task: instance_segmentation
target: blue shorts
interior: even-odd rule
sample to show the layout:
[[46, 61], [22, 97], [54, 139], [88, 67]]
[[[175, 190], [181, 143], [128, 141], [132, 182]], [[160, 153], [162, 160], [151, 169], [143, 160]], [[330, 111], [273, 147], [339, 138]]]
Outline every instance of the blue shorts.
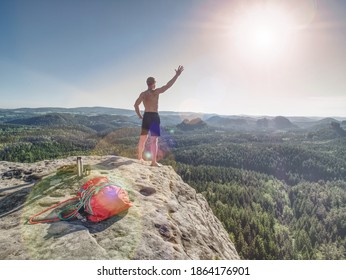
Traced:
[[150, 130], [151, 137], [152, 136], [160, 136], [160, 118], [158, 113], [156, 112], [145, 112], [143, 117], [142, 124], [142, 128], [141, 135], [147, 135]]

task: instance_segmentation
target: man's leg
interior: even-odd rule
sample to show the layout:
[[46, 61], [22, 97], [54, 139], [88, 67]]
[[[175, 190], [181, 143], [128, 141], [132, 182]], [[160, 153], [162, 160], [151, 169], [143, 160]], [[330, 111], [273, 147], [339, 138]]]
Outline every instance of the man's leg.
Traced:
[[151, 136], [151, 151], [152, 161], [151, 165], [154, 166], [161, 166], [158, 162], [157, 164], [157, 159], [158, 143], [158, 136]]
[[139, 160], [143, 160], [143, 153], [145, 148], [145, 144], [148, 138], [148, 134], [144, 135], [140, 135], [140, 137], [138, 145], [138, 158]]

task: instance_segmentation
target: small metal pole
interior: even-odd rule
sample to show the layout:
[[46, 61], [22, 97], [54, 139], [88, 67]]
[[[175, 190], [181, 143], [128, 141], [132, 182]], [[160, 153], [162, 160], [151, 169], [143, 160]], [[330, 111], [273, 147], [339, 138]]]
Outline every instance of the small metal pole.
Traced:
[[83, 175], [83, 166], [82, 159], [81, 157], [77, 157], [77, 171], [78, 177], [82, 177]]

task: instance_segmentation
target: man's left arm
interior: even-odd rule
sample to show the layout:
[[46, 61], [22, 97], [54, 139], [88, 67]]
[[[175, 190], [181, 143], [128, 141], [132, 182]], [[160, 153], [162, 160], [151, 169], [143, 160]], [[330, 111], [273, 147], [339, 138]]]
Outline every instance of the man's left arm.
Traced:
[[139, 106], [143, 100], [143, 97], [141, 93], [140, 95], [135, 102], [134, 106], [136, 114], [137, 114], [140, 119], [143, 119], [143, 117], [140, 111]]

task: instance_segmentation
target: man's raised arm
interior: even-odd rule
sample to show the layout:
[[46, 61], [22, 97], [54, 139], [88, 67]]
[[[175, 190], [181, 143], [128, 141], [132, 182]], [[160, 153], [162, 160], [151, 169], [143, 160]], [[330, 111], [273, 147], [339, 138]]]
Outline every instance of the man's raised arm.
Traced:
[[184, 69], [184, 67], [180, 65], [177, 70], [176, 68], [175, 70], [176, 74], [175, 75], [166, 85], [162, 87], [157, 89], [156, 92], [161, 93], [165, 92], [167, 90], [173, 85]]

